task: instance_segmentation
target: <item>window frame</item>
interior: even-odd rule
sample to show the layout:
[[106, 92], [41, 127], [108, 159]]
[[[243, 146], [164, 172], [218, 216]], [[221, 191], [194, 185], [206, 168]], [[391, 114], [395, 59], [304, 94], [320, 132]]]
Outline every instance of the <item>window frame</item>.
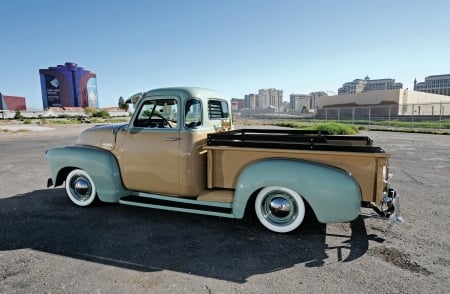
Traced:
[[[175, 96], [152, 96], [144, 99], [136, 111], [136, 115], [133, 119], [132, 126], [134, 128], [142, 128], [148, 130], [180, 130], [180, 103], [179, 99]], [[175, 117], [176, 121], [170, 119], [163, 116], [167, 121], [171, 122], [175, 122], [177, 124], [174, 126], [165, 128], [161, 127], [141, 126], [136, 124], [140, 119], [142, 113], [145, 112], [144, 107], [147, 105], [151, 105], [153, 101], [157, 101], [160, 100], [166, 101], [171, 100], [175, 103], [169, 106], [176, 106], [176, 112]], [[162, 114], [156, 111], [159, 106], [165, 107], [156, 102], [151, 110], [150, 115], [148, 119], [150, 120], [152, 116], [156, 113], [155, 117]]]
[[[186, 100], [184, 106], [184, 115], [183, 119], [184, 119], [183, 127], [186, 129], [194, 129], [203, 126], [204, 122], [203, 108], [203, 104], [201, 99], [196, 97], [192, 97], [187, 99]], [[188, 126], [187, 123], [187, 114], [188, 110], [187, 103], [191, 101], [197, 101], [200, 106], [200, 112], [199, 110], [200, 116], [200, 124], [197, 123], [195, 126]]]
[[[208, 116], [209, 120], [229, 120], [230, 118], [230, 110], [229, 105], [227, 100], [219, 98], [209, 98], [208, 101]], [[211, 115], [212, 111], [211, 110], [211, 102], [219, 102], [220, 107], [220, 111], [222, 115], [222, 116], [220, 117], [213, 116]], [[225, 104], [226, 106], [226, 112], [224, 112], [223, 109], [223, 105]], [[223, 116], [224, 113], [225, 114], [226, 113], [226, 116]]]

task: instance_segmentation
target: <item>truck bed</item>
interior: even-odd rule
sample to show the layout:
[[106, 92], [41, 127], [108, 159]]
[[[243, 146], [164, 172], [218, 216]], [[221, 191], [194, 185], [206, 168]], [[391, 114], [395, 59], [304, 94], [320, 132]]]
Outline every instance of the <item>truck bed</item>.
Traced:
[[385, 151], [380, 147], [373, 146], [373, 142], [368, 136], [353, 136], [331, 135], [327, 132], [319, 131], [310, 131], [283, 129], [273, 129], [269, 130], [263, 129], [240, 129], [231, 131], [208, 134], [207, 141], [207, 146], [233, 146], [242, 147], [265, 148], [327, 151], [355, 152], [374, 153], [384, 153]]
[[206, 149], [208, 154], [208, 179], [207, 184], [208, 188], [234, 189], [240, 174], [248, 165], [259, 160], [269, 158], [282, 158], [303, 160], [320, 163], [336, 167], [347, 171], [359, 182], [364, 201], [379, 203], [383, 186], [381, 175], [382, 168], [391, 156], [381, 148], [374, 146], [372, 140], [366, 136], [334, 136], [324, 132], [312, 131], [286, 130], [241, 129], [207, 135]]

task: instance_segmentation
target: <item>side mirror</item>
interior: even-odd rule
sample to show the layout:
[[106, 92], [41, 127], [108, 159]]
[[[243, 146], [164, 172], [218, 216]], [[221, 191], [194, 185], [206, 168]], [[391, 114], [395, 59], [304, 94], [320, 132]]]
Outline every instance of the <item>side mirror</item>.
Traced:
[[135, 94], [131, 96], [127, 99], [125, 101], [126, 104], [133, 104], [133, 106], [135, 106], [143, 96], [143, 93], [141, 92], [136, 94]]

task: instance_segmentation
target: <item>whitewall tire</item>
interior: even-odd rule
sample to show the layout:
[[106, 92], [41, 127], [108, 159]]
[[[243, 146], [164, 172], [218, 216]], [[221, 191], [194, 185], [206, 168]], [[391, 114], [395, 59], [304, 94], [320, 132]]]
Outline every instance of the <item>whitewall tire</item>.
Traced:
[[279, 233], [285, 233], [293, 231], [300, 226], [303, 221], [305, 214], [305, 206], [302, 197], [296, 192], [288, 188], [276, 186], [269, 186], [262, 189], [258, 194], [255, 201], [255, 212], [261, 224], [271, 231]]
[[68, 174], [65, 182], [66, 192], [71, 201], [75, 204], [79, 206], [87, 206], [91, 204], [95, 200], [96, 196], [96, 188], [92, 179], [86, 171], [79, 169], [75, 169]]

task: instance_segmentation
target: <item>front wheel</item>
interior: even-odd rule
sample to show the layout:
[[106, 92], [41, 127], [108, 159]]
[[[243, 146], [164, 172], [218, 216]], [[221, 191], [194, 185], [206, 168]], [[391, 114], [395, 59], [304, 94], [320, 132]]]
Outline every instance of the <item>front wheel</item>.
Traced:
[[75, 169], [67, 175], [65, 184], [66, 188], [66, 192], [71, 201], [75, 204], [79, 206], [87, 206], [91, 204], [95, 200], [96, 196], [96, 188], [92, 179], [86, 171], [79, 169]]
[[255, 201], [255, 209], [257, 217], [261, 224], [271, 231], [279, 233], [285, 233], [293, 231], [301, 225], [305, 215], [305, 206], [301, 196], [296, 192], [288, 188], [276, 186], [269, 186], [262, 189], [258, 194]]

